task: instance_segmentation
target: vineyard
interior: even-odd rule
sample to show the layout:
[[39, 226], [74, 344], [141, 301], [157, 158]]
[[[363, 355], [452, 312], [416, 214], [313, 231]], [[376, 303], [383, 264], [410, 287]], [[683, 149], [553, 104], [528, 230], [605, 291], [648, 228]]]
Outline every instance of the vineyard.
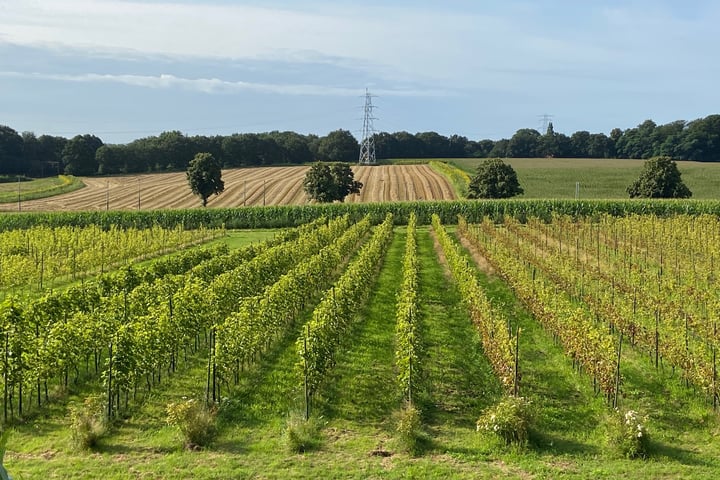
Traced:
[[[268, 240], [228, 244], [225, 230], [111, 229], [68, 227], [10, 230], [0, 235], [4, 301], [0, 307], [0, 362], [4, 428], [13, 429], [4, 463], [14, 478], [180, 478], [191, 472], [195, 478], [440, 478], [594, 478], [714, 477], [720, 469], [718, 362], [720, 302], [714, 285], [720, 273], [720, 221], [713, 215], [643, 215], [576, 217], [554, 214], [542, 219], [531, 216], [458, 217], [454, 220], [411, 211], [401, 223], [394, 214], [319, 216], [300, 225], [276, 231]], [[507, 404], [524, 404], [531, 412], [528, 431], [504, 438], [527, 439], [519, 446], [505, 446], [496, 414]], [[197, 409], [209, 423], [207, 441], [182, 439], [182, 417]], [[641, 452], [619, 451], [611, 433], [619, 417], [643, 440]], [[89, 418], [107, 425], [88, 451], [74, 446], [78, 424]]]
[[53, 228], [37, 226], [28, 229], [0, 232], [0, 288], [4, 294], [20, 291], [27, 293], [34, 290], [40, 292], [68, 280], [73, 281], [93, 273], [102, 273], [124, 262], [178, 249], [183, 246], [207, 240], [223, 233], [204, 229], [187, 230], [177, 227], [171, 230], [158, 227], [143, 230], [112, 228], [106, 231], [97, 226], [83, 227], [61, 227]]

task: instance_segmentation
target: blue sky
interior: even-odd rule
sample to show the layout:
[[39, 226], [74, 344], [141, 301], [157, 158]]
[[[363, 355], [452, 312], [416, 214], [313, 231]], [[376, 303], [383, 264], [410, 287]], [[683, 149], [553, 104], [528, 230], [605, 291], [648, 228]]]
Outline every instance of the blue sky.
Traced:
[[555, 0], [546, 1], [394, 0], [276, 1], [0, 0], [0, 122], [17, 130], [68, 136], [92, 132], [108, 143], [120, 143], [169, 130], [206, 135], [285, 130], [322, 135], [341, 127], [359, 135], [364, 90], [369, 88], [377, 105], [375, 127], [381, 131], [434, 131], [446, 135], [457, 133], [474, 139], [510, 137], [518, 128], [540, 128], [540, 114], [552, 114], [556, 131], [570, 134], [577, 130], [608, 133], [613, 127], [630, 128], [649, 118], [664, 123], [680, 119], [689, 120], [720, 112], [720, 64], [717, 60], [720, 2], [660, 0], [609, 1]]

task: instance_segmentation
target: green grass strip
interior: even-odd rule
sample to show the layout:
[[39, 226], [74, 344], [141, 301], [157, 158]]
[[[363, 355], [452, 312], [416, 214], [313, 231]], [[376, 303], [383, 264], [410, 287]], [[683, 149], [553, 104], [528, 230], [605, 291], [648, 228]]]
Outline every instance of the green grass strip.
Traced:
[[0, 203], [11, 203], [18, 202], [18, 195], [20, 202], [25, 201], [45, 198], [71, 192], [85, 187], [85, 185], [80, 179], [70, 175], [60, 175], [57, 177], [51, 177], [34, 180], [27, 182], [0, 183]]
[[464, 171], [447, 162], [433, 160], [428, 163], [432, 169], [444, 176], [449, 180], [458, 198], [466, 198], [469, 190], [470, 176]]

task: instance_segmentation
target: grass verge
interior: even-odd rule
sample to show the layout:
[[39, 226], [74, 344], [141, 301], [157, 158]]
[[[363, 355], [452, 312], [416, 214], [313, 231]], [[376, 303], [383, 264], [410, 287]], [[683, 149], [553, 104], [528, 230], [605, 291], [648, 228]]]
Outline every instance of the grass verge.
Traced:
[[80, 179], [70, 175], [60, 175], [56, 177], [50, 177], [33, 180], [25, 182], [5, 183], [0, 183], [0, 203], [12, 203], [45, 198], [71, 192], [86, 186]]

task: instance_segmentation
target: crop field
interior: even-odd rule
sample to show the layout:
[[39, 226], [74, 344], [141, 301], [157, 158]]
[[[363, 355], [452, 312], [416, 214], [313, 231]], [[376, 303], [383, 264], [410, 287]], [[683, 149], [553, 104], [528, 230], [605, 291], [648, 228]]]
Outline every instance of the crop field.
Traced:
[[[522, 198], [575, 198], [576, 182], [580, 182], [579, 199], [615, 199], [628, 198], [626, 188], [641, 172], [645, 160], [614, 159], [509, 158], [503, 160], [516, 170], [519, 181], [525, 192]], [[720, 163], [679, 161], [677, 164], [683, 180], [693, 193], [693, 199], [716, 199], [720, 197], [717, 186], [720, 182]], [[482, 159], [470, 159], [466, 158], [449, 160], [472, 175]]]
[[[184, 172], [155, 174], [102, 177], [82, 177], [85, 188], [70, 193], [42, 199], [20, 202], [22, 211], [168, 209], [200, 207], [200, 200], [190, 192]], [[308, 167], [267, 167], [224, 170], [225, 191], [221, 195], [209, 197], [208, 207], [224, 207], [276, 205], [301, 205], [309, 203], [301, 185]], [[436, 172], [426, 165], [385, 165], [371, 167], [361, 166], [354, 167], [355, 178], [365, 184], [360, 194], [349, 196], [345, 202], [372, 202], [430, 200], [450, 200], [456, 197], [446, 178]], [[1, 210], [17, 210], [19, 206], [15, 203], [0, 204]]]
[[[189, 239], [172, 240], [178, 252], [141, 265], [126, 264], [63, 288], [15, 295], [0, 305], [0, 362], [4, 426], [11, 431], [4, 464], [14, 478], [199, 478], [715, 478], [720, 470], [718, 358], [720, 307], [715, 286], [719, 268], [720, 221], [714, 216], [595, 216], [592, 220], [555, 215], [551, 221], [504, 219], [443, 225], [436, 215], [430, 225], [418, 225], [412, 214], [406, 226], [395, 226], [390, 214], [377, 224], [344, 216], [321, 218], [293, 229], [238, 233], [205, 246], [180, 247]], [[514, 430], [523, 441], [506, 445], [497, 418], [486, 413], [510, 402], [527, 404], [529, 428]], [[4, 263], [8, 250], [0, 243]]]

